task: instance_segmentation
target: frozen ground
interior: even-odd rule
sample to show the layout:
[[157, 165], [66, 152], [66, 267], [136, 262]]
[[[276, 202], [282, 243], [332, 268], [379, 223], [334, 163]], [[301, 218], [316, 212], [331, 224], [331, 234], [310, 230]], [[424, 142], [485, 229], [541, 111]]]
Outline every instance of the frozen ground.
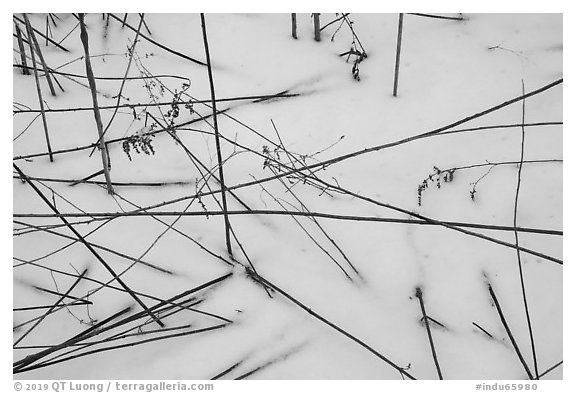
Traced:
[[[535, 371], [515, 249], [457, 231], [454, 226], [377, 221], [373, 219], [430, 220], [512, 227], [522, 139], [522, 118], [526, 124], [562, 122], [562, 83], [525, 99], [514, 103], [449, 129], [492, 128], [428, 137], [360, 154], [323, 167], [305, 182], [295, 174], [233, 190], [242, 204], [228, 193], [232, 239], [233, 262], [227, 254], [220, 192], [148, 210], [166, 215], [124, 216], [85, 223], [91, 213], [127, 212], [221, 188], [214, 177], [203, 183], [206, 172], [191, 156], [218, 175], [210, 103], [180, 104], [175, 133], [181, 144], [164, 131], [151, 138], [154, 154], [125, 153], [121, 141], [109, 144], [113, 183], [184, 182], [160, 187], [116, 185], [114, 198], [99, 184], [31, 180], [61, 213], [88, 213], [83, 217], [67, 218], [89, 243], [101, 246], [95, 250], [126, 283], [148, 307], [232, 272], [231, 276], [195, 294], [194, 308], [212, 316], [176, 307], [163, 319], [165, 330], [143, 318], [62, 349], [32, 363], [224, 324], [223, 328], [104, 351], [16, 374], [17, 379], [210, 379], [231, 368], [221, 379], [401, 379], [400, 367], [417, 379], [438, 379], [438, 368], [445, 379], [524, 379], [529, 378], [502, 323], [488, 288], [489, 282], [530, 373]], [[523, 95], [562, 79], [562, 15], [549, 14], [465, 14], [463, 22], [404, 15], [398, 97], [392, 97], [398, 14], [352, 14], [348, 17], [367, 56], [359, 65], [359, 81], [352, 76], [353, 59], [338, 55], [349, 50], [354, 37], [347, 24], [334, 23], [322, 31], [322, 42], [314, 42], [311, 15], [298, 14], [298, 40], [290, 36], [290, 14], [206, 14], [206, 23], [217, 98], [275, 94], [286, 91], [293, 96], [258, 102], [243, 100], [218, 102], [217, 109], [231, 108], [218, 116], [226, 186], [240, 185], [306, 164], [310, 165], [435, 130]], [[36, 287], [64, 293], [85, 268], [87, 280], [80, 281], [70, 294], [93, 302], [88, 306], [71, 306], [47, 316], [13, 350], [13, 362], [65, 341], [130, 305], [132, 310], [104, 326], [143, 310], [128, 293], [108, 288], [95, 291], [112, 276], [68, 228], [60, 226], [35, 231], [33, 227], [62, 224], [57, 217], [34, 217], [30, 214], [54, 213], [30, 186], [14, 178], [14, 308], [53, 305], [60, 297]], [[128, 76], [155, 75], [159, 78], [126, 80], [121, 104], [147, 103], [151, 106], [119, 109], [105, 140], [144, 134], [156, 118], [162, 125], [169, 121], [168, 110], [175, 91], [182, 92], [182, 101], [210, 100], [208, 69], [139, 39]], [[539, 375], [562, 360], [562, 235], [518, 232], [520, 246], [540, 254], [520, 252]], [[518, 227], [562, 231], [562, 125], [525, 126], [524, 161], [522, 167], [517, 216]], [[13, 116], [13, 160], [26, 175], [38, 179], [82, 179], [102, 169], [100, 150], [87, 149], [56, 154], [52, 163], [45, 154], [46, 144], [40, 115], [23, 111]], [[99, 106], [115, 106], [135, 33], [111, 18], [108, 27], [99, 13], [86, 15], [94, 75], [118, 80], [97, 79]], [[206, 61], [199, 14], [147, 14], [140, 32], [178, 52]], [[96, 143], [97, 131], [92, 110], [46, 113], [53, 152]], [[47, 65], [63, 73], [86, 75], [78, 26], [62, 43], [67, 53], [39, 39]], [[46, 108], [92, 108], [87, 79], [56, 75], [65, 90], [52, 98], [44, 77], [40, 78]], [[39, 107], [34, 76], [13, 68], [13, 111]], [[418, 204], [418, 186], [435, 171], [504, 161], [513, 163], [455, 170], [452, 181], [429, 182]], [[51, 31], [58, 42], [79, 23], [71, 14], [56, 14], [60, 19]], [[514, 231], [457, 227], [514, 245]], [[14, 327], [42, 315], [47, 309], [14, 312]], [[420, 287], [439, 367], [435, 363], [416, 289]], [[308, 217], [279, 214], [285, 210], [334, 215], [316, 218], [322, 229]], [[31, 24], [44, 32], [47, 14], [30, 14]], [[152, 333], [96, 343], [130, 328], [130, 333]], [[14, 329], [15, 343], [35, 322]], [[562, 379], [562, 365], [542, 378]], [[339, 17], [335, 14], [321, 14], [321, 25]], [[104, 127], [115, 110], [102, 109]], [[126, 21], [136, 28], [140, 17], [131, 13]], [[169, 214], [185, 211], [201, 214], [181, 217]], [[260, 276], [271, 285], [266, 289], [256, 281]], [[268, 212], [245, 215], [246, 208]], [[245, 273], [252, 264], [256, 280]], [[371, 352], [346, 334], [372, 348]]]

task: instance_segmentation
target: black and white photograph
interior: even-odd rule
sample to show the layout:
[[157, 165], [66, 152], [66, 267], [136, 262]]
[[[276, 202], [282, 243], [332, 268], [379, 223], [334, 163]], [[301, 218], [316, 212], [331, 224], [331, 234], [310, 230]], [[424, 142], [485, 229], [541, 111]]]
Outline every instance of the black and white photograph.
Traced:
[[[221, 380], [431, 381], [446, 380], [484, 381], [468, 390], [536, 390], [540, 381], [563, 381], [565, 303], [563, 275], [563, 34], [564, 14], [556, 12], [444, 12], [464, 9], [427, 6], [439, 12], [340, 12], [327, 4], [319, 12], [201, 12], [201, 4], [186, 12], [102, 12], [80, 13], [82, 3], [63, 12], [12, 12], [12, 277], [6, 272], [8, 289], [12, 284], [12, 385], [43, 390], [26, 381], [166, 380], [157, 390], [184, 390], [184, 381], [196, 381], [199, 390], [211, 390]], [[91, 391], [99, 385], [78, 384], [76, 390]]]

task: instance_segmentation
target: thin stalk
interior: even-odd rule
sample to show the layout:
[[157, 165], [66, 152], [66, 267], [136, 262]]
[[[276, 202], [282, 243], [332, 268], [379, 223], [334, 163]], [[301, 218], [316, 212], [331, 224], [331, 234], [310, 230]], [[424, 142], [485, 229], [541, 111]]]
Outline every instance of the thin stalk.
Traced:
[[[447, 225], [457, 227], [462, 227], [504, 231], [514, 231], [559, 236], [563, 236], [563, 231], [526, 227], [517, 227], [460, 222], [433, 220], [435, 221], [427, 221], [415, 219], [404, 219], [370, 216], [339, 215], [337, 214], [309, 211], [288, 210], [269, 210], [253, 209], [251, 210], [228, 210], [227, 215], [284, 215], [320, 218], [349, 221], [393, 223], [420, 225], [442, 226]], [[13, 218], [48, 218], [59, 217], [76, 218], [91, 217], [97, 220], [121, 217], [157, 217], [164, 216], [168, 217], [173, 216], [217, 216], [225, 214], [220, 210], [216, 210], [175, 212], [165, 211], [150, 212], [151, 207], [140, 208], [136, 211], [116, 212], [118, 213], [108, 212], [64, 213], [57, 215], [49, 213], [14, 213]], [[522, 251], [529, 252], [529, 250], [519, 246], [518, 249]], [[517, 249], [516, 245], [511, 245], [511, 248]], [[34, 180], [37, 178], [31, 177], [27, 179]], [[164, 205], [154, 207], [154, 208], [164, 206]], [[209, 195], [209, 193], [201, 195]]]
[[297, 39], [297, 14], [295, 13], [291, 13], [291, 32], [292, 38]]
[[[41, 113], [42, 115], [43, 126], [47, 145], [48, 153], [51, 162], [53, 162], [53, 157], [51, 145], [49, 135], [47, 122], [46, 117], [44, 110], [44, 102], [42, 97], [42, 93], [39, 79], [38, 75], [38, 71], [34, 51], [33, 44], [31, 39], [29, 39], [30, 52], [32, 61], [35, 80]], [[28, 34], [30, 38], [32, 29], [28, 20], [25, 15], [26, 21], [26, 26]]]
[[62, 297], [64, 299], [69, 299], [82, 302], [86, 304], [94, 304], [90, 301], [84, 300], [80, 298], [70, 295], [67, 293], [65, 294], [45, 288], [34, 285], [32, 287], [37, 290], [47, 293]]
[[540, 379], [544, 376], [558, 367], [563, 364], [563, 361], [561, 361], [552, 366], [548, 369], [538, 376], [538, 379]]
[[413, 380], [416, 379], [403, 368], [396, 364], [367, 344], [350, 333], [341, 328], [312, 310], [311, 308], [305, 305], [280, 288], [261, 276], [257, 276], [257, 278], [274, 290], [281, 294], [290, 301], [314, 317], [330, 327], [358, 344], [380, 359], [384, 361], [403, 375]]
[[[141, 34], [141, 37], [154, 45], [159, 47], [170, 53], [171, 53], [177, 56], [193, 62], [193, 63], [201, 65], [206, 67], [206, 64], [202, 62], [174, 50], [165, 46], [145, 35]], [[126, 22], [124, 22], [124, 25], [126, 27], [135, 32], [136, 32], [136, 29]], [[123, 23], [123, 21], [119, 18], [113, 14], [110, 14], [110, 18], [111, 17], [121, 23]]]
[[16, 33], [21, 59], [22, 66], [23, 66], [22, 70], [22, 74], [26, 75], [30, 75], [30, 73], [29, 69], [28, 69], [24, 44], [21, 31], [17, 23], [14, 23], [15, 29], [16, 29]]
[[210, 57], [208, 41], [204, 14], [201, 12], [201, 24], [203, 36], [210, 87], [212, 103], [213, 125], [215, 136], [216, 148], [219, 168], [219, 175], [221, 187], [221, 196], [224, 215], [225, 227], [225, 237], [227, 250], [230, 257], [233, 257], [232, 248], [230, 238], [230, 224], [227, 212], [226, 187], [224, 179], [224, 175], [222, 161], [222, 156], [220, 144], [220, 137], [217, 120], [217, 110], [215, 98], [215, 93], [213, 77]]
[[463, 21], [464, 19], [462, 16], [458, 17], [451, 17], [439, 15], [430, 14], [420, 13], [408, 13], [408, 15], [411, 15], [423, 17], [438, 19], [451, 20], [459, 21]]
[[[104, 173], [102, 169], [94, 174], [90, 175], [85, 178], [77, 180], [75, 179], [66, 179], [48, 178], [30, 177], [31, 180], [36, 180], [41, 181], [63, 183], [70, 183], [70, 186], [75, 186], [81, 184], [106, 185], [106, 182], [100, 181], [93, 181], [88, 179], [90, 179]], [[165, 181], [163, 182], [112, 182], [112, 186], [140, 187], [162, 187], [174, 185], [182, 186], [194, 183], [191, 181]], [[14, 174], [13, 177], [15, 179], [20, 179], [19, 175]]]
[[44, 69], [47, 82], [51, 92], [52, 96], [56, 96], [56, 92], [49, 72], [49, 68], [46, 63], [43, 56], [40, 46], [37, 40], [27, 14], [23, 14], [25, 22], [27, 27], [29, 43], [31, 41], [34, 45], [36, 53]]
[[51, 30], [49, 30], [49, 17], [50, 16], [46, 15], [46, 41], [45, 46], [48, 46], [48, 41], [47, 39], [50, 32], [51, 34]]
[[436, 352], [428, 320], [426, 313], [424, 304], [422, 291], [420, 287], [416, 287], [416, 296], [419, 300], [424, 322], [426, 328], [429, 341], [433, 358], [436, 368], [439, 379], [443, 380], [442, 372], [441, 371]]
[[[33, 27], [33, 31], [37, 33], [44, 38], [45, 38], [51, 43], [62, 50], [66, 52], [68, 52], [70, 51], [58, 43], [51, 39], [47, 37], [41, 32], [34, 28]], [[18, 16], [14, 15], [13, 14], [13, 18], [20, 22], [20, 23], [25, 24], [25, 21], [19, 18]]]
[[396, 97], [397, 95], [398, 86], [399, 70], [400, 65], [401, 43], [402, 38], [403, 20], [403, 13], [399, 13], [398, 27], [397, 46], [396, 51], [395, 74], [394, 79], [393, 96]]
[[71, 182], [70, 186], [74, 186], [78, 184], [87, 182], [89, 180], [102, 174], [104, 174], [104, 170], [103, 169], [98, 171], [79, 180], [75, 180]]
[[231, 366], [224, 370], [220, 372], [216, 375], [210, 378], [210, 380], [217, 380], [226, 375], [235, 369], [244, 362], [245, 359], [244, 359], [237, 362]]
[[[531, 320], [529, 312], [524, 279], [522, 263], [519, 249], [517, 248], [516, 250], [521, 288], [524, 307], [529, 334], [533, 359], [535, 377], [539, 380], [539, 375], [537, 362], [536, 351]], [[514, 227], [517, 227], [518, 206], [521, 183], [521, 177], [524, 160], [525, 130], [522, 125], [521, 131], [522, 138], [521, 141], [521, 151], [520, 162], [518, 168], [517, 183], [514, 206]], [[525, 99], [522, 102], [522, 124], [525, 122]], [[518, 231], [514, 230], [516, 247], [519, 245], [519, 240]], [[524, 95], [524, 82], [522, 79], [522, 92]]]
[[84, 13], [79, 13], [81, 31], [80, 36], [84, 48], [86, 69], [87, 75], [89, 82], [92, 98], [94, 115], [99, 136], [99, 144], [101, 153], [103, 168], [107, 185], [108, 194], [113, 195], [114, 191], [111, 184], [110, 171], [110, 166], [108, 150], [103, 138], [103, 127], [98, 104], [96, 84], [91, 66], [87, 31], [84, 19], [85, 15]]
[[492, 334], [491, 334], [486, 330], [482, 327], [476, 323], [474, 322], [472, 322], [473, 325], [479, 329], [484, 333], [491, 338], [493, 338]]
[[[47, 305], [45, 306], [37, 306], [23, 307], [13, 308], [13, 312], [26, 311], [36, 310], [41, 309], [49, 309], [55, 306], [51, 305]], [[74, 301], [76, 302], [62, 304], [62, 307], [79, 306], [84, 306], [88, 303], [84, 302], [80, 302]]]
[[317, 42], [321, 41], [320, 30], [320, 14], [318, 13], [313, 13], [314, 34], [314, 38]]
[[140, 14], [141, 17], [144, 25], [148, 33], [148, 34], [152, 35], [152, 33], [147, 24], [145, 20], [144, 19], [144, 14]]
[[518, 357], [530, 380], [533, 380], [534, 378], [517, 344], [507, 323], [504, 315], [495, 293], [494, 292], [492, 286], [488, 283], [489, 292], [496, 307], [500, 318], [503, 325], [511, 342]]

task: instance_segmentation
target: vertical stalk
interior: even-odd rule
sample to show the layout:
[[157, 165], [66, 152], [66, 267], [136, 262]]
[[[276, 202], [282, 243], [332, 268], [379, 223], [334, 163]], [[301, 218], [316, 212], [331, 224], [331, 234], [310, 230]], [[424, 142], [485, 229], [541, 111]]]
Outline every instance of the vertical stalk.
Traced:
[[16, 31], [18, 44], [21, 58], [21, 61], [24, 68], [22, 68], [22, 73], [25, 75], [30, 75], [30, 72], [27, 67], [28, 67], [26, 57], [25, 49], [24, 45], [21, 31], [17, 23], [14, 23]]
[[41, 114], [44, 130], [50, 161], [53, 162], [53, 157], [51, 145], [48, 130], [47, 122], [44, 108], [44, 104], [42, 94], [38, 73], [33, 44], [31, 38], [32, 29], [24, 13], [26, 20], [26, 27], [28, 36], [28, 40], [32, 62], [34, 75], [36, 84]]
[[49, 26], [49, 18], [47, 14], [46, 19], [46, 41], [45, 45], [48, 46], [48, 42]]
[[[528, 304], [527, 299], [520, 251], [517, 247], [516, 249], [522, 295], [529, 334], [533, 359], [535, 378], [539, 380], [539, 373], [538, 369], [535, 344]], [[518, 248], [519, 241], [517, 219], [519, 196], [521, 184], [521, 177], [524, 159], [525, 133], [525, 98], [522, 101], [522, 125], [521, 130], [522, 134], [521, 145], [521, 154], [518, 168], [517, 185], [515, 196], [514, 211], [514, 227], [515, 243]], [[524, 96], [525, 92], [524, 81], [522, 79], [522, 93]]]
[[81, 32], [80, 35], [84, 50], [84, 54], [86, 67], [86, 71], [89, 82], [92, 98], [94, 115], [99, 136], [99, 145], [101, 153], [103, 168], [106, 181], [108, 194], [113, 195], [114, 191], [111, 183], [109, 158], [107, 152], [107, 147], [103, 135], [103, 127], [98, 104], [97, 95], [96, 84], [91, 65], [90, 58], [88, 40], [88, 36], [84, 19], [85, 13], [80, 13], [79, 15]]
[[296, 13], [291, 13], [291, 23], [292, 31], [291, 29], [292, 37], [295, 39], [297, 39], [297, 22]]
[[321, 41], [320, 32], [320, 17], [319, 19], [320, 14], [318, 13], [313, 13], [314, 33], [314, 37], [315, 41]]
[[34, 31], [31, 26], [28, 16], [24, 12], [23, 16], [28, 30], [29, 30], [28, 34], [28, 38], [31, 43], [33, 42], [36, 52], [41, 63], [43, 67], [46, 77], [52, 96], [56, 96], [56, 92], [54, 88], [47, 64], [46, 63], [42, 54], [40, 46], [36, 38]]
[[399, 72], [400, 59], [401, 47], [402, 34], [403, 24], [403, 13], [400, 13], [399, 16], [398, 29], [397, 46], [396, 55], [395, 72], [393, 92], [393, 96], [396, 97], [397, 95], [398, 82]]
[[219, 174], [221, 187], [221, 194], [224, 217], [225, 225], [225, 234], [227, 250], [230, 257], [233, 257], [230, 236], [230, 224], [228, 214], [226, 195], [226, 185], [225, 185], [221, 151], [220, 144], [220, 137], [217, 120], [217, 111], [214, 86], [209, 49], [204, 14], [200, 13], [203, 36], [206, 58], [211, 94], [213, 117], [213, 122], [219, 170]]

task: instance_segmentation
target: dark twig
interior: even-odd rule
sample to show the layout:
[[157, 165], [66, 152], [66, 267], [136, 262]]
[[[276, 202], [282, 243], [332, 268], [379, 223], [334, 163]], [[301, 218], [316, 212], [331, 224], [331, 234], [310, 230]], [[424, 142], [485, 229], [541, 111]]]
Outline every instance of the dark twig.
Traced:
[[[402, 219], [382, 217], [366, 216], [342, 215], [327, 213], [307, 211], [283, 210], [265, 210], [254, 209], [250, 210], [229, 210], [227, 215], [284, 215], [321, 218], [350, 221], [396, 223], [405, 224], [442, 226], [447, 225], [457, 227], [473, 228], [504, 231], [514, 231], [559, 236], [563, 236], [563, 231], [524, 227], [517, 227], [460, 222], [433, 220], [434, 221], [427, 221], [415, 219]], [[107, 219], [117, 217], [176, 216], [180, 215], [185, 216], [214, 216], [223, 215], [223, 212], [219, 210], [212, 210], [188, 212], [174, 212], [166, 211], [148, 212], [152, 207], [141, 208], [137, 211], [119, 212], [115, 213], [111, 212], [63, 213], [58, 215], [52, 214], [36, 213], [14, 213], [12, 217], [19, 218], [42, 218], [61, 217], [80, 218], [84, 217], [103, 218]], [[532, 250], [519, 246], [520, 250], [528, 253], [535, 254]], [[516, 249], [516, 245], [510, 245], [510, 247]], [[37, 178], [29, 177], [30, 181]], [[39, 178], [39, 180], [47, 180], [45, 179]]]
[[422, 291], [420, 287], [416, 287], [416, 296], [419, 300], [420, 305], [429, 341], [433, 358], [436, 368], [439, 379], [443, 380], [442, 372], [441, 371], [436, 352], [428, 320], [426, 313], [424, 304]]
[[226, 375], [235, 369], [240, 365], [242, 364], [242, 363], [245, 359], [242, 360], [237, 362], [231, 366], [224, 370], [220, 372], [216, 375], [210, 378], [210, 380], [217, 380]]
[[[199, 65], [206, 66], [207, 64], [181, 53], [174, 50], [163, 45], [149, 37], [145, 35], [141, 34], [141, 37], [154, 45], [159, 47], [170, 53]], [[126, 27], [135, 32], [136, 32], [136, 29], [126, 22], [124, 22], [113, 14], [110, 14], [111, 17], [121, 23]]]
[[526, 363], [522, 354], [507, 323], [497, 298], [490, 283], [488, 283], [489, 292], [496, 307], [500, 318], [502, 323], [513, 346], [515, 351], [525, 370], [530, 380], [534, 379], [534, 378], [527, 364]]
[[420, 13], [409, 13], [407, 14], [417, 16], [424, 17], [438, 19], [452, 20], [459, 21], [463, 21], [464, 19], [462, 16], [458, 17], [452, 17], [439, 15]]
[[[45, 38], [51, 43], [57, 47], [61, 49], [66, 52], [68, 52], [70, 51], [58, 43], [44, 35], [43, 33], [34, 28], [33, 27], [34, 32], [38, 33], [38, 34], [44, 38]], [[25, 24], [25, 21], [24, 21], [17, 16], [13, 14], [13, 18], [20, 22], [20, 23]]]
[[358, 344], [380, 359], [382, 360], [398, 371], [402, 375], [414, 380], [416, 379], [403, 368], [399, 366], [361, 340], [320, 315], [290, 295], [289, 294], [261, 276], [258, 276], [258, 279], [281, 294], [293, 303], [314, 317]]
[[400, 62], [401, 44], [402, 37], [403, 21], [403, 13], [399, 13], [398, 29], [397, 44], [396, 53], [395, 70], [394, 79], [393, 96], [395, 97], [397, 96], [398, 82]]
[[[47, 144], [48, 154], [51, 162], [53, 162], [53, 155], [49, 135], [48, 131], [48, 127], [46, 117], [44, 110], [44, 103], [43, 99], [39, 80], [37, 67], [32, 40], [31, 38], [29, 41], [30, 51], [34, 72], [35, 80], [39, 102], [41, 112], [46, 142]], [[30, 38], [32, 29], [28, 20], [27, 16], [25, 14], [27, 32]]]
[[152, 35], [152, 33], [147, 24], [144, 18], [144, 14], [138, 14], [140, 15], [144, 25], [149, 35]]
[[[27, 29], [29, 44], [31, 41], [34, 45], [34, 50], [38, 56], [39, 59], [45, 72], [46, 79], [52, 96], [56, 96], [56, 94], [50, 73], [48, 70], [49, 68], [46, 63], [43, 56], [40, 46], [34, 33], [34, 29], [32, 27], [27, 14], [23, 14]], [[32, 47], [30, 49], [32, 54]]]
[[86, 304], [94, 304], [90, 301], [86, 300], [70, 295], [67, 293], [63, 294], [59, 292], [55, 291], [45, 288], [34, 285], [32, 287], [37, 290], [47, 293], [62, 297], [64, 299], [69, 299]]
[[488, 336], [491, 338], [493, 338], [492, 334], [491, 334], [486, 330], [482, 327], [476, 323], [474, 322], [472, 322], [472, 324], [483, 332]]
[[70, 185], [70, 186], [74, 186], [81, 183], [85, 183], [89, 180], [102, 174], [104, 174], [104, 170], [103, 169], [98, 171], [79, 180], [73, 181]]
[[30, 73], [29, 69], [27, 65], [26, 54], [24, 45], [21, 31], [17, 23], [14, 22], [14, 24], [16, 31], [17, 40], [21, 58], [21, 62], [23, 67], [22, 70], [22, 74], [26, 75], [30, 75]]
[[558, 367], [563, 364], [563, 361], [560, 361], [548, 369], [538, 376], [538, 379], [540, 379], [544, 376]]

